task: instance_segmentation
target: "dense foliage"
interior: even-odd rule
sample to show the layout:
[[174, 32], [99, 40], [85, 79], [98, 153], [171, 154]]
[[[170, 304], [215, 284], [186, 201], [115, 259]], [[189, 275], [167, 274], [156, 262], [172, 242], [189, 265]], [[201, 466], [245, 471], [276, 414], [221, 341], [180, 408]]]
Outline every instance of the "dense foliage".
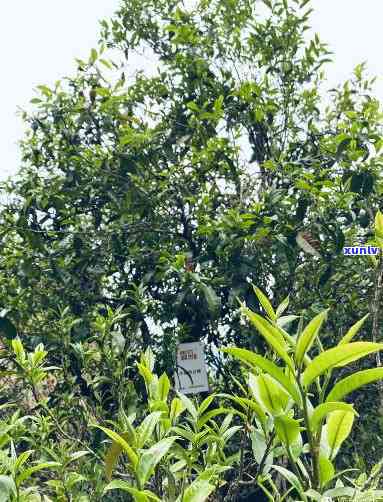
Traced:
[[[378, 344], [382, 338], [380, 318], [383, 284], [383, 256], [343, 256], [343, 247], [359, 244], [382, 245], [382, 113], [362, 64], [356, 68], [352, 79], [327, 92], [323, 68], [331, 55], [317, 35], [309, 39], [310, 0], [221, 0], [193, 2], [187, 7], [177, 0], [123, 0], [113, 19], [101, 21], [100, 44], [87, 61], [77, 60], [78, 71], [52, 86], [39, 86], [32, 113], [22, 113], [28, 129], [21, 145], [23, 161], [17, 176], [3, 184], [0, 217], [0, 339], [3, 347], [0, 440], [3, 490], [18, 500], [33, 500], [28, 492], [34, 478], [39, 480], [38, 492], [55, 500], [150, 500], [150, 491], [162, 500], [200, 500], [193, 493], [230, 500], [255, 496], [315, 498], [342, 482], [350, 495], [353, 473], [333, 480], [336, 470], [354, 466], [366, 472], [383, 457], [383, 388], [377, 383], [367, 391], [352, 386], [355, 410], [348, 405], [325, 407], [334, 382], [332, 366], [315, 376], [317, 395], [303, 385], [305, 357], [314, 342], [312, 357], [355, 335], [375, 349], [347, 360], [336, 373], [337, 380], [370, 375], [360, 383], [375, 382], [381, 374]], [[204, 340], [213, 394], [201, 397], [197, 404], [170, 391], [177, 342]], [[105, 431], [123, 453], [117, 473], [104, 496]], [[319, 455], [321, 431], [343, 421], [344, 436], [327, 456]], [[378, 467], [368, 476], [355, 481], [354, 492], [377, 488]], [[308, 403], [329, 413], [325, 427], [319, 419], [313, 431]], [[130, 61], [135, 53], [152, 62], [132, 76]], [[335, 453], [350, 431], [356, 410], [361, 417], [335, 461]], [[275, 392], [279, 413], [259, 392]], [[319, 340], [316, 335], [328, 309], [330, 313]], [[271, 343], [265, 329], [274, 334], [279, 346]], [[108, 477], [112, 471], [109, 453], [106, 458]], [[244, 308], [255, 328], [243, 320]], [[127, 487], [130, 495], [110, 489]], [[260, 324], [259, 312], [269, 317]], [[295, 315], [281, 315], [288, 307]]]

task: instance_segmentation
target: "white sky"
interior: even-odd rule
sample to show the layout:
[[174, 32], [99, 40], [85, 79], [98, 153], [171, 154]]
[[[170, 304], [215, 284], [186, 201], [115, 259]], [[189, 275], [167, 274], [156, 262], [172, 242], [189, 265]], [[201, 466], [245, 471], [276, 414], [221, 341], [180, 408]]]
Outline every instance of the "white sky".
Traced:
[[[3, 49], [0, 62], [3, 76], [0, 80], [0, 151], [1, 155], [0, 180], [15, 172], [19, 163], [17, 141], [22, 137], [22, 127], [20, 118], [16, 116], [17, 106], [25, 107], [33, 95], [33, 88], [39, 84], [51, 84], [74, 71], [74, 58], [88, 58], [91, 47], [96, 47], [98, 36], [98, 20], [111, 15], [119, 5], [119, 0], [2, 0], [1, 11], [3, 22], [0, 32], [0, 45]], [[311, 21], [314, 31], [319, 33], [323, 41], [329, 43], [331, 49], [334, 53], [334, 64], [328, 68], [329, 88], [348, 78], [356, 64], [367, 60], [370, 73], [380, 78], [383, 74], [383, 59], [381, 55], [383, 36], [382, 20], [383, 16], [383, 0], [312, 0], [316, 10]], [[378, 81], [377, 95], [383, 102], [383, 82]]]

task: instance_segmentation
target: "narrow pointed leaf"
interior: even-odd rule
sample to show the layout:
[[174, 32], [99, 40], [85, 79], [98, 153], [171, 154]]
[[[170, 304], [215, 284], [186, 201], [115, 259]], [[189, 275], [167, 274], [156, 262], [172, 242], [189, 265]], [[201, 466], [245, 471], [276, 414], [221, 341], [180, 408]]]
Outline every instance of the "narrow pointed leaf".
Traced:
[[337, 382], [330, 392], [326, 400], [327, 401], [337, 401], [342, 399], [349, 394], [355, 390], [367, 384], [383, 379], [383, 368], [374, 368], [372, 369], [364, 370], [353, 374]]
[[44, 462], [46, 463], [41, 463], [37, 465], [35, 465], [24, 470], [16, 479], [16, 486], [20, 486], [22, 482], [30, 477], [33, 473], [38, 472], [44, 469], [53, 469], [57, 468], [61, 466], [61, 464], [57, 462]]
[[277, 470], [298, 492], [299, 494], [303, 494], [304, 492], [303, 486], [296, 475], [287, 469], [281, 466], [273, 465], [273, 469]]
[[282, 316], [278, 318], [276, 322], [278, 327], [283, 328], [285, 325], [290, 323], [299, 318], [295, 315], [288, 315], [286, 316]]
[[143, 448], [146, 444], [151, 438], [154, 431], [155, 427], [159, 422], [163, 412], [158, 412], [154, 412], [147, 416], [136, 430], [138, 440], [137, 443], [138, 448]]
[[136, 469], [138, 462], [138, 456], [134, 451], [129, 445], [124, 438], [115, 432], [110, 429], [100, 426], [94, 426], [101, 430], [112, 440], [120, 445], [127, 455], [132, 465], [133, 469]]
[[159, 379], [158, 384], [158, 398], [163, 401], [166, 401], [170, 388], [170, 382], [168, 376], [164, 372]]
[[177, 394], [179, 398], [184, 406], [189, 412], [193, 418], [193, 419], [197, 420], [198, 416], [198, 411], [197, 409], [191, 400], [185, 395], [177, 392]]
[[365, 356], [383, 349], [383, 344], [368, 342], [352, 342], [354, 343], [345, 344], [325, 351], [312, 360], [311, 364], [307, 367], [302, 375], [302, 382], [304, 386], [308, 387], [316, 378], [332, 368], [344, 366]]
[[213, 491], [214, 491], [215, 487], [206, 480], [195, 480], [185, 491], [182, 502], [205, 502]]
[[271, 347], [277, 354], [289, 367], [294, 372], [294, 364], [292, 360], [289, 356], [285, 348], [285, 341], [280, 331], [266, 320], [246, 307], [243, 307], [242, 310], [254, 326], [255, 326]]
[[156, 466], [166, 454], [174, 442], [178, 437], [172, 437], [161, 440], [152, 447], [145, 451], [141, 456], [138, 462], [136, 471], [137, 475], [142, 487], [144, 486], [149, 479], [153, 473]]
[[296, 360], [299, 365], [301, 365], [304, 357], [311, 347], [314, 341], [318, 334], [323, 323], [327, 316], [327, 309], [313, 318], [306, 327], [301, 334], [298, 340], [295, 353]]
[[24, 452], [23, 452], [20, 454], [15, 462], [14, 466], [14, 470], [17, 472], [24, 464], [32, 454], [33, 452], [33, 450], [28, 450]]
[[276, 317], [279, 318], [288, 307], [289, 303], [289, 296], [287, 296], [281, 303], [277, 308], [276, 313]]
[[[123, 447], [117, 441], [113, 441], [107, 452], [105, 456], [105, 474], [107, 479], [110, 480], [112, 476], [113, 471], [117, 463], [119, 457], [123, 451]], [[121, 436], [124, 440], [128, 441], [128, 437], [127, 433], [122, 433]]]
[[216, 416], [220, 415], [221, 414], [226, 414], [231, 412], [232, 410], [226, 408], [222, 408], [220, 407], [207, 412], [201, 416], [199, 418], [197, 422], [198, 428], [202, 428], [203, 425]]
[[379, 211], [378, 211], [375, 217], [375, 234], [378, 239], [383, 239], [383, 214]]
[[319, 458], [319, 466], [320, 482], [322, 487], [325, 487], [331, 480], [333, 478], [335, 474], [335, 470], [333, 465], [331, 461], [324, 456], [322, 454]]
[[198, 409], [198, 415], [202, 415], [210, 405], [216, 396], [214, 395], [216, 394], [211, 394], [213, 395], [208, 396], [200, 405]]
[[277, 320], [277, 316], [271, 304], [266, 295], [257, 287], [253, 286], [254, 291], [259, 301], [268, 317], [273, 321]]
[[338, 345], [343, 345], [350, 342], [353, 338], [359, 331], [370, 314], [366, 314], [363, 318], [356, 322], [348, 331], [345, 335], [340, 341]]
[[354, 419], [354, 413], [349, 411], [339, 410], [340, 411], [335, 411], [330, 414], [327, 421], [327, 441], [329, 448], [329, 458], [332, 459], [335, 457], [341, 445], [351, 432], [352, 427]]
[[170, 413], [170, 419], [173, 426], [175, 422], [178, 417], [185, 409], [185, 407], [181, 400], [177, 397], [172, 400], [171, 404]]

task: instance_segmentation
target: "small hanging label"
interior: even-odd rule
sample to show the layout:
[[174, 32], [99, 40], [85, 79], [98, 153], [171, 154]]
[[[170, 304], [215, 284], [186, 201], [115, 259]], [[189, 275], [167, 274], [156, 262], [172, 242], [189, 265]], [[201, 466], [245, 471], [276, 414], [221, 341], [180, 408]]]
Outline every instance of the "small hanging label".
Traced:
[[209, 391], [206, 365], [204, 355], [204, 344], [201, 342], [193, 342], [191, 343], [185, 343], [177, 345], [177, 366], [175, 376], [176, 389], [183, 394], [192, 394]]

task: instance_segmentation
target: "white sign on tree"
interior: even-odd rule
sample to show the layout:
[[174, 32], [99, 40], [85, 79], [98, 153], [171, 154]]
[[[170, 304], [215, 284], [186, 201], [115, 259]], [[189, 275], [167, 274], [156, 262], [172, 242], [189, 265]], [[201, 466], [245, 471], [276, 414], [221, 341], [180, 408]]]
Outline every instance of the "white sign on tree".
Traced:
[[206, 366], [204, 355], [204, 344], [201, 342], [194, 342], [190, 343], [185, 343], [177, 345], [177, 366], [175, 375], [176, 387], [177, 390], [184, 394], [191, 394], [210, 391], [209, 390]]

